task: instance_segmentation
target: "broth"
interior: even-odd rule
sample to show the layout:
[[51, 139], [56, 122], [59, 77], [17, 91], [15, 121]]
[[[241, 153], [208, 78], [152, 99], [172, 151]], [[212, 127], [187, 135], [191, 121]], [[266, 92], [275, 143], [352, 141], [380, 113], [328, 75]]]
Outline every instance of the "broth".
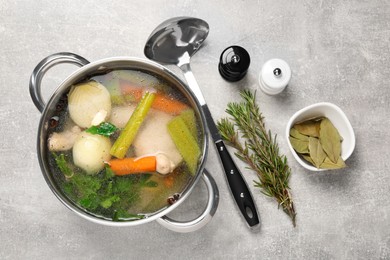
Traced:
[[[203, 136], [198, 118], [188, 99], [177, 89], [161, 78], [143, 71], [119, 69], [92, 76], [71, 87], [69, 92], [63, 95], [56, 104], [56, 111], [48, 123], [47, 154], [51, 173], [63, 193], [79, 208], [97, 217], [117, 221], [141, 219], [164, 209], [175, 202], [193, 179], [198, 167], [202, 149], [201, 145]], [[138, 125], [130, 145], [126, 150], [123, 158], [116, 153], [114, 147], [124, 139], [128, 140], [125, 134], [129, 125], [131, 129]], [[143, 107], [148, 95], [154, 98], [148, 109]], [[142, 109], [147, 110], [143, 117], [136, 118]], [[116, 164], [120, 165], [120, 169], [116, 168]]]

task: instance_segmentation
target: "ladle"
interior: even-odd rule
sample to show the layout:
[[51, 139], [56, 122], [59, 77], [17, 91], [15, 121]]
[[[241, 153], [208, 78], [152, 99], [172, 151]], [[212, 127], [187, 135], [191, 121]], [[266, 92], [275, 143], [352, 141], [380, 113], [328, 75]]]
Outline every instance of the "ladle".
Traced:
[[189, 86], [198, 100], [204, 113], [210, 133], [215, 144], [223, 166], [231, 192], [236, 202], [238, 207], [245, 219], [251, 229], [258, 229], [260, 225], [256, 206], [246, 183], [240, 172], [231, 157], [223, 142], [218, 130], [213, 120], [212, 116], [201, 91], [190, 68], [190, 58], [199, 48], [208, 35], [209, 31], [209, 25], [201, 19], [189, 17], [178, 17], [169, 19], [159, 25], [151, 34], [148, 39], [144, 49], [144, 54], [150, 59], [158, 62], [177, 65], [182, 71]]

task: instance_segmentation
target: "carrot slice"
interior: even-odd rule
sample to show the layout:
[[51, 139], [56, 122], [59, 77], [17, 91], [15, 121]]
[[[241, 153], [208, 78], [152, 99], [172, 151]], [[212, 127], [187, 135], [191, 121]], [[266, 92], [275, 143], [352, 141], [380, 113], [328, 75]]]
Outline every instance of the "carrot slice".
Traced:
[[108, 164], [113, 172], [116, 174], [114, 175], [121, 175], [119, 176], [138, 173], [151, 172], [155, 172], [156, 170], [156, 157], [154, 156], [144, 156], [146, 157], [135, 158], [113, 159], [108, 162]]
[[120, 81], [120, 85], [121, 93], [124, 95], [129, 95], [133, 97], [135, 101], [139, 101], [142, 97], [143, 93], [143, 89], [140, 87], [135, 86], [125, 81]]
[[[156, 93], [156, 97], [152, 105], [152, 109], [153, 108], [172, 115], [178, 115], [183, 111], [190, 108], [188, 105], [182, 102], [162, 93]], [[135, 101], [139, 101], [142, 97], [143, 93], [143, 89], [139, 87], [135, 86], [132, 85], [126, 82], [122, 82], [121, 84], [121, 88], [122, 94], [131, 96]]]
[[177, 115], [181, 113], [183, 111], [189, 108], [189, 106], [175, 99], [171, 98], [170, 97], [160, 93], [157, 93], [156, 97], [152, 105], [152, 108], [165, 112], [172, 115]]

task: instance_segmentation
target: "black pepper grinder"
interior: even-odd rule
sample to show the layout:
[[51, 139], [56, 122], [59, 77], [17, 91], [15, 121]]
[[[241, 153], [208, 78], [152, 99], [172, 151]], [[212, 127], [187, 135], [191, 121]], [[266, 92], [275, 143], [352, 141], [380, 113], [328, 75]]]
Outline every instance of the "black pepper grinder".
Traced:
[[231, 82], [235, 82], [241, 80], [246, 74], [250, 64], [250, 57], [248, 52], [243, 48], [239, 46], [230, 46], [225, 49], [222, 53], [220, 57], [219, 68], [220, 75], [226, 80]]

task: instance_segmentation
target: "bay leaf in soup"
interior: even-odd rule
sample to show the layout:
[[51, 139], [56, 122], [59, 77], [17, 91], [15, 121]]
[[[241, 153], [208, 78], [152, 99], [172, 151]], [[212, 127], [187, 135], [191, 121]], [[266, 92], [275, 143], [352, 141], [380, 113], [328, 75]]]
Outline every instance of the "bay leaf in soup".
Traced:
[[301, 153], [309, 153], [308, 146], [309, 142], [308, 140], [306, 141], [294, 138], [295, 137], [290, 136], [289, 139], [292, 146], [296, 152]]
[[291, 137], [293, 137], [299, 140], [306, 141], [308, 142], [309, 138], [308, 136], [301, 134], [298, 130], [293, 127], [294, 128], [291, 128], [289, 133]]
[[341, 154], [341, 137], [338, 132], [338, 131], [331, 122], [328, 118], [324, 118], [321, 122], [320, 129], [320, 137], [319, 139], [324, 151], [332, 162], [336, 164]]
[[346, 165], [344, 161], [341, 157], [338, 158], [337, 163], [332, 162], [329, 158], [330, 157], [326, 157], [324, 161], [320, 166], [321, 169], [338, 169], [346, 167]]
[[309, 138], [309, 150], [310, 156], [313, 161], [315, 166], [318, 168], [320, 167], [320, 166], [324, 161], [326, 157], [326, 153], [324, 151], [318, 138], [310, 137]]
[[293, 125], [295, 126], [293, 127], [301, 133], [301, 134], [313, 137], [319, 137], [320, 125], [321, 122], [322, 121], [313, 119], [313, 120], [306, 121], [298, 124]]

